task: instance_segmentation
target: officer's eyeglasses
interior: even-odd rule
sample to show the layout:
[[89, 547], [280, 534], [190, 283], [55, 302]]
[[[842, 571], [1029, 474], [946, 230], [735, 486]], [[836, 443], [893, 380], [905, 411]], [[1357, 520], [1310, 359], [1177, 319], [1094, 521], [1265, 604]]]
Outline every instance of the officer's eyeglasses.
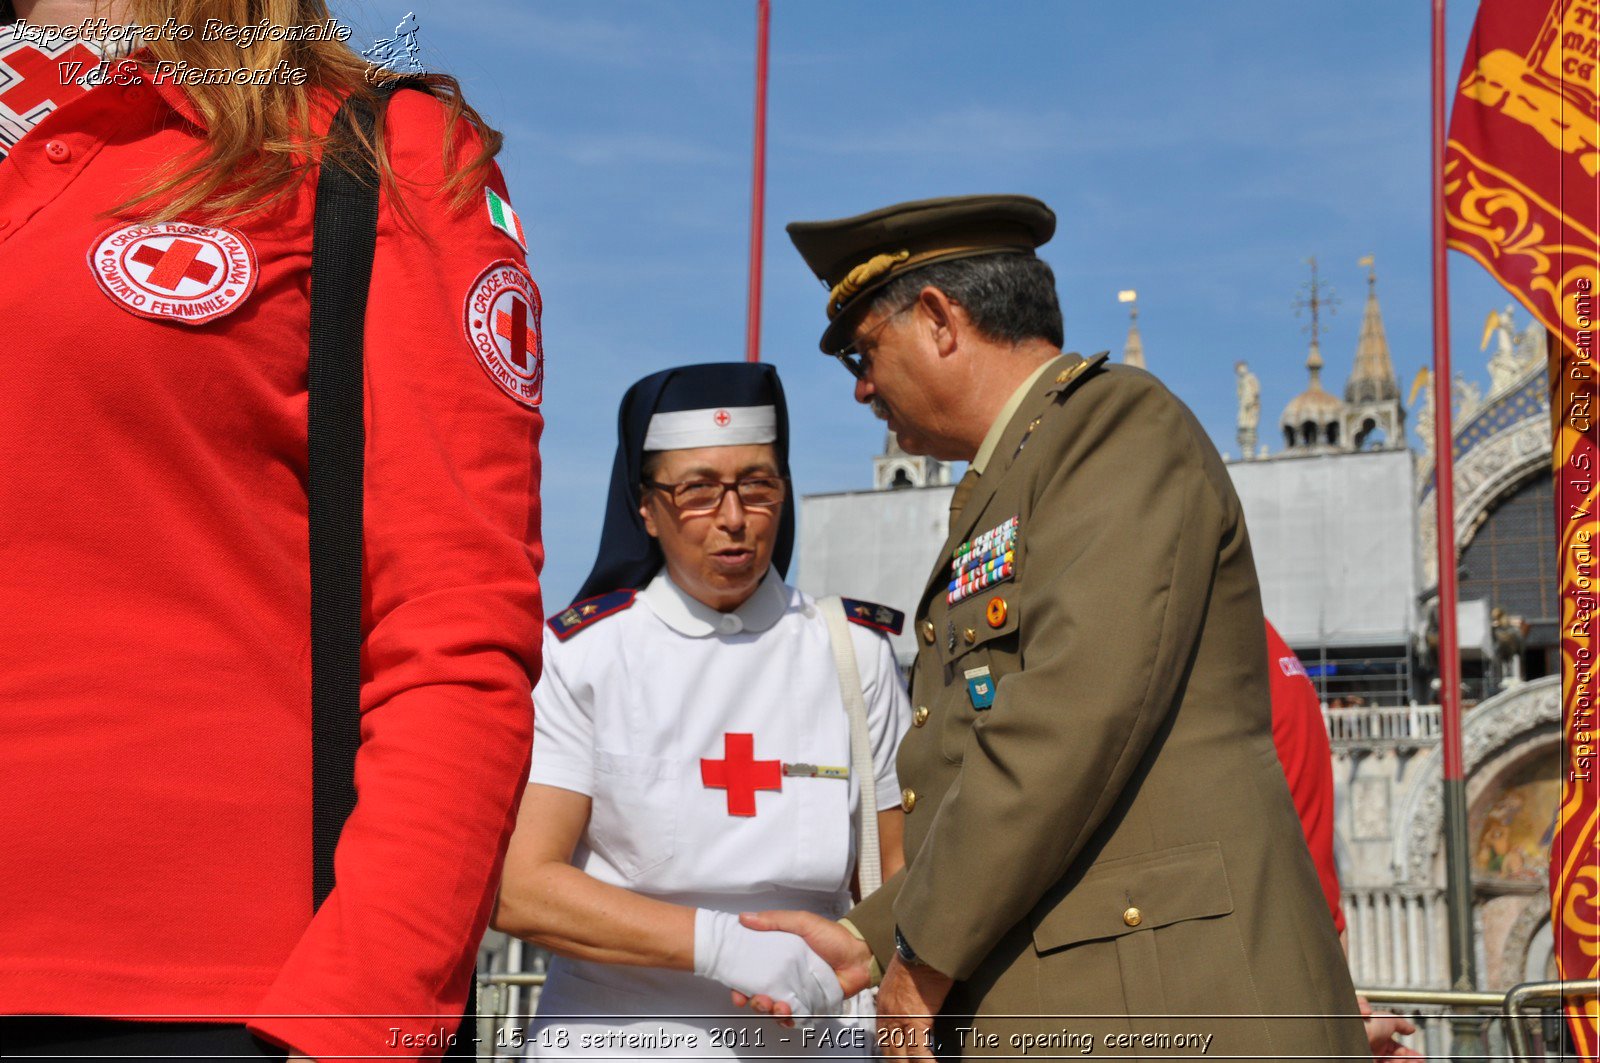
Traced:
[[713, 511], [719, 508], [726, 493], [732, 490], [738, 497], [742, 506], [754, 508], [769, 508], [781, 504], [785, 500], [787, 485], [785, 479], [780, 477], [753, 477], [732, 481], [689, 481], [671, 484], [648, 480], [643, 481], [645, 487], [661, 491], [669, 495], [675, 508], [683, 512], [692, 513]]
[[871, 351], [877, 346], [877, 335], [889, 322], [910, 310], [916, 305], [917, 299], [913, 300], [887, 315], [864, 334], [845, 348], [832, 354], [856, 380], [862, 380], [871, 368]]

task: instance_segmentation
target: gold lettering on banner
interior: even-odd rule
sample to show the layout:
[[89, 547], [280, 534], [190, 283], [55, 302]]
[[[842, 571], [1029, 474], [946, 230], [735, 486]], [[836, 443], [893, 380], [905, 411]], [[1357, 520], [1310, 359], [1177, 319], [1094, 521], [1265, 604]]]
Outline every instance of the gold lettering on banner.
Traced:
[[1600, 125], [1596, 121], [1596, 109], [1600, 102], [1600, 0], [1554, 0], [1538, 37], [1526, 56], [1501, 48], [1482, 57], [1473, 73], [1462, 80], [1460, 93], [1538, 131], [1547, 142], [1563, 153], [1574, 155], [1589, 176], [1600, 174]]

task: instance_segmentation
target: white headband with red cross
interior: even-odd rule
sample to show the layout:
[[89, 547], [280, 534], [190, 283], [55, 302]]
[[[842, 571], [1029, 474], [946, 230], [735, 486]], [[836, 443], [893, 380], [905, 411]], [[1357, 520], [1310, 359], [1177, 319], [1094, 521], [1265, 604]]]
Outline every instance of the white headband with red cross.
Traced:
[[716, 446], [774, 443], [777, 438], [776, 408], [771, 405], [740, 407], [714, 407], [692, 410], [652, 414], [642, 449], [646, 451], [672, 450]]

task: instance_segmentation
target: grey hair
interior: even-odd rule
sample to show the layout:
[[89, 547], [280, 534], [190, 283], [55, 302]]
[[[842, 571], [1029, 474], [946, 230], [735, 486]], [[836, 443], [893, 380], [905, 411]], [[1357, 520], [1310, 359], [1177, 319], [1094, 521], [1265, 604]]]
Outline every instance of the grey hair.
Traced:
[[890, 281], [874, 297], [866, 312], [893, 311], [911, 303], [924, 287], [934, 287], [962, 306], [977, 329], [991, 340], [1013, 344], [1038, 338], [1060, 348], [1064, 341], [1063, 321], [1051, 266], [1034, 255], [998, 253], [933, 263], [907, 272]]

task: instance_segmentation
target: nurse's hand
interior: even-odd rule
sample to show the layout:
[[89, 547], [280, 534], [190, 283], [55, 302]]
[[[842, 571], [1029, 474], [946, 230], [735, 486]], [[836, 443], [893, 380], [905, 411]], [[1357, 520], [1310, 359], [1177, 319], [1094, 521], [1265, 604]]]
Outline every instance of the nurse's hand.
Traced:
[[[870, 987], [872, 955], [867, 945], [837, 922], [813, 913], [801, 911], [770, 911], [743, 914], [739, 919], [745, 927], [764, 932], [783, 932], [800, 936], [810, 948], [832, 968], [844, 997], [850, 997]], [[786, 1019], [789, 1011], [779, 998], [765, 994], [743, 994], [736, 991], [732, 999], [737, 1007], [749, 1007], [756, 1011]]]
[[740, 995], [766, 997], [785, 1006], [787, 1013], [800, 1018], [838, 1013], [844, 996], [834, 971], [801, 937], [790, 933], [746, 929], [733, 914], [698, 908], [695, 918], [694, 973], [720, 982]]

